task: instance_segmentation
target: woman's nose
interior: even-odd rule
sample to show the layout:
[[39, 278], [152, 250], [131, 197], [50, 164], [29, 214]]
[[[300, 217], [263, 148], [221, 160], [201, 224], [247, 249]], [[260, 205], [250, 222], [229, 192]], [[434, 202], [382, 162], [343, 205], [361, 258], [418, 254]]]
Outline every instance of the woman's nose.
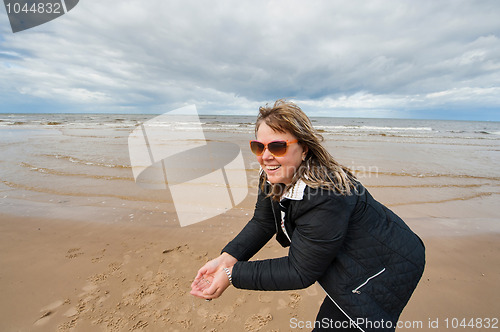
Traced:
[[266, 147], [263, 152], [262, 157], [265, 160], [269, 160], [274, 158], [274, 156], [270, 153], [268, 148]]

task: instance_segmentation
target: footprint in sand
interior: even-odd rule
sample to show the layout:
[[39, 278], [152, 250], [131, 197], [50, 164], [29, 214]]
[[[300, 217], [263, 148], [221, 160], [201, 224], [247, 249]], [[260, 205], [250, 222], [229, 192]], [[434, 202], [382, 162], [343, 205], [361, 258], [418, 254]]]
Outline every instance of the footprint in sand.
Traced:
[[166, 249], [161, 252], [166, 256], [164, 260], [165, 261], [170, 264], [175, 263], [181, 262], [184, 259], [182, 254], [190, 248], [186, 244], [182, 246], [178, 246], [174, 248]]
[[290, 302], [289, 300], [288, 306], [293, 309], [297, 308], [301, 300], [301, 295], [300, 295], [296, 293], [292, 293], [291, 295], [290, 293]]
[[144, 329], [150, 324], [146, 321], [139, 320], [131, 329], [133, 331], [140, 329]]
[[103, 249], [93, 255], [95, 255], [97, 256], [91, 259], [92, 264], [93, 263], [99, 263], [104, 257], [104, 255], [106, 251], [106, 249]]
[[189, 319], [180, 319], [182, 320], [177, 320], [177, 324], [179, 324], [181, 326], [185, 329], [189, 329], [192, 325], [193, 324], [191, 320]]
[[251, 332], [260, 330], [270, 322], [273, 318], [271, 314], [264, 315], [260, 315], [256, 314], [248, 318], [245, 323], [245, 330]]
[[[194, 322], [190, 319], [193, 314], [198, 318], [218, 324], [227, 323], [230, 316], [225, 312], [196, 311], [194, 307], [185, 303], [175, 306], [169, 302], [169, 298], [177, 304], [180, 297], [188, 297], [187, 290], [192, 281], [185, 278], [179, 278], [176, 269], [180, 271], [185, 268], [183, 263], [196, 255], [188, 245], [184, 245], [168, 247], [153, 253], [162, 264], [151, 266], [143, 266], [137, 269], [131, 262], [151, 252], [151, 250], [125, 251], [122, 262], [112, 262], [95, 274], [88, 276], [79, 295], [79, 300], [63, 309], [59, 316], [66, 319], [58, 328], [65, 331], [78, 328], [80, 321], [90, 322], [94, 326], [104, 328], [108, 331], [137, 330], [154, 330], [154, 326], [172, 324], [180, 330], [192, 328]], [[103, 263], [100, 258], [105, 252], [97, 252], [89, 253], [89, 261]], [[46, 310], [40, 318], [40, 324], [52, 317], [53, 311]], [[79, 248], [68, 249], [68, 255], [84, 254]], [[115, 281], [120, 284], [121, 290], [115, 291], [112, 286]], [[135, 312], [133, 316], [127, 317], [119, 313]], [[241, 304], [246, 300], [242, 299], [235, 301]], [[261, 313], [264, 318], [266, 313]]]
[[246, 296], [244, 295], [239, 297], [238, 297], [232, 307], [234, 310], [237, 306], [238, 307], [242, 305], [247, 302], [246, 300]]
[[278, 301], [278, 305], [277, 309], [279, 310], [281, 309], [290, 308], [294, 309], [298, 307], [300, 303], [301, 299], [301, 295], [300, 295], [296, 293], [292, 293], [290, 294], [289, 295], [289, 300], [287, 301], [283, 299], [279, 299]]
[[219, 324], [224, 323], [228, 320], [228, 316], [224, 314], [220, 313], [216, 313], [209, 316], [209, 317], [212, 322], [217, 323]]
[[68, 331], [73, 330], [76, 326], [76, 322], [77, 324], [78, 317], [74, 318], [68, 322], [66, 322], [58, 326], [58, 331]]
[[72, 259], [84, 254], [84, 253], [80, 251], [82, 249], [80, 248], [72, 248], [67, 251], [66, 258], [71, 259]]

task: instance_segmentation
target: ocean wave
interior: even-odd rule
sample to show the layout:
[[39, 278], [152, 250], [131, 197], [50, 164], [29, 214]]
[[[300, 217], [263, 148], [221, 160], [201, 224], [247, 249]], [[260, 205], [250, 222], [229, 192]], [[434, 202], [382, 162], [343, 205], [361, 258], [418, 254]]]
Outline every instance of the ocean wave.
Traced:
[[68, 177], [81, 177], [94, 179], [105, 180], [115, 180], [130, 181], [134, 181], [133, 177], [110, 176], [106, 175], [94, 175], [90, 174], [72, 173], [64, 172], [59, 170], [35, 166], [31, 164], [22, 161], [19, 165], [24, 168], [37, 172], [47, 174]]
[[393, 176], [406, 177], [429, 178], [448, 178], [471, 179], [475, 179], [495, 181], [500, 181], [500, 177], [488, 176], [481, 176], [462, 174], [437, 173], [410, 173], [402, 171], [403, 172], [394, 172], [372, 171], [373, 172], [367, 171], [362, 171], [362, 173], [369, 173], [378, 175]]
[[[416, 120], [410, 119], [371, 119], [349, 118], [316, 118], [312, 117], [311, 120], [318, 131], [328, 135], [361, 136], [378, 135], [390, 138], [392, 137], [442, 139], [440, 138], [492, 139], [496, 140], [500, 135], [499, 125], [495, 122], [449, 121]], [[102, 129], [111, 130], [130, 130], [153, 119], [156, 115], [144, 114], [94, 114], [90, 115], [74, 114], [13, 114], [0, 117], [0, 128], [2, 129], [8, 126], [12, 128], [34, 129], [41, 128], [45, 129], [49, 127], [60, 130], [86, 129], [91, 130]], [[166, 121], [149, 124], [165, 130], [188, 131], [197, 131], [201, 127], [205, 132], [221, 131], [248, 134], [253, 133], [255, 116], [229, 116], [199, 115], [199, 122], [180, 116], [174, 116]]]
[[345, 129], [350, 130], [373, 131], [430, 131], [434, 130], [430, 127], [386, 127], [358, 125], [352, 125], [330, 126], [326, 126], [316, 125], [315, 128], [327, 130], [331, 129], [336, 130], [343, 130]]
[[462, 202], [479, 198], [482, 198], [499, 194], [495, 192], [484, 192], [480, 193], [472, 194], [462, 196], [446, 198], [437, 200], [427, 200], [415, 201], [395, 203], [388, 205], [392, 207], [399, 206], [411, 205], [432, 204], [440, 204], [444, 203], [457, 201]]
[[50, 194], [54, 195], [72, 197], [93, 197], [114, 198], [127, 201], [142, 202], [169, 203], [171, 202], [160, 195], [152, 197], [143, 197], [131, 196], [119, 195], [111, 193], [82, 192], [72, 192], [60, 190], [52, 188], [42, 187], [37, 187], [21, 183], [4, 180], [0, 180], [0, 182], [9, 187], [14, 189], [18, 189], [46, 194]]
[[66, 160], [73, 163], [91, 166], [95, 166], [111, 168], [129, 169], [132, 166], [128, 165], [112, 164], [95, 161], [92, 161], [84, 160], [71, 156], [62, 155], [58, 154], [44, 154], [40, 156], [59, 159]]
[[483, 130], [479, 131], [475, 131], [475, 133], [479, 134], [492, 135], [500, 135], [500, 131], [490, 131]]

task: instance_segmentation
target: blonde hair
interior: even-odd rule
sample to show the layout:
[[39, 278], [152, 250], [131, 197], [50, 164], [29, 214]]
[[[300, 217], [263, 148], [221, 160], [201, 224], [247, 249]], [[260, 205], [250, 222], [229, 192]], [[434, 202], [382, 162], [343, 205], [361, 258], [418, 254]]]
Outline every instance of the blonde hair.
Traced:
[[[295, 136], [303, 147], [308, 147], [307, 156], [296, 171], [291, 183], [287, 185], [281, 183], [271, 184], [271, 191], [267, 194], [275, 200], [279, 200], [284, 193], [294, 186], [300, 178], [309, 186], [313, 188], [320, 188], [329, 190], [333, 190], [341, 194], [350, 194], [354, 187], [355, 176], [348, 168], [339, 164], [334, 159], [321, 143], [325, 139], [313, 127], [310, 120], [307, 116], [296, 104], [281, 99], [276, 101], [272, 107], [267, 105], [259, 108], [259, 113], [255, 127], [255, 132], [256, 136], [260, 125], [263, 122], [275, 131], [284, 133], [288, 132]], [[260, 178], [261, 188], [264, 192], [268, 175], [264, 172], [261, 172]]]

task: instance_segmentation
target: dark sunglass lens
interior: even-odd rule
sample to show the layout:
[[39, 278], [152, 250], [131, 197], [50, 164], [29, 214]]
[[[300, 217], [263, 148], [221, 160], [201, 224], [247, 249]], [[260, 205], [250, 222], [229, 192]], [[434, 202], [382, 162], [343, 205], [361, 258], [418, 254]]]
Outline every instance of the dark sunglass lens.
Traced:
[[253, 141], [250, 143], [251, 151], [258, 156], [261, 155], [264, 149], [264, 145], [262, 143], [255, 141]]
[[272, 142], [268, 144], [268, 148], [270, 152], [274, 155], [278, 157], [285, 155], [287, 150], [287, 143], [284, 141], [275, 141], [277, 142]]

